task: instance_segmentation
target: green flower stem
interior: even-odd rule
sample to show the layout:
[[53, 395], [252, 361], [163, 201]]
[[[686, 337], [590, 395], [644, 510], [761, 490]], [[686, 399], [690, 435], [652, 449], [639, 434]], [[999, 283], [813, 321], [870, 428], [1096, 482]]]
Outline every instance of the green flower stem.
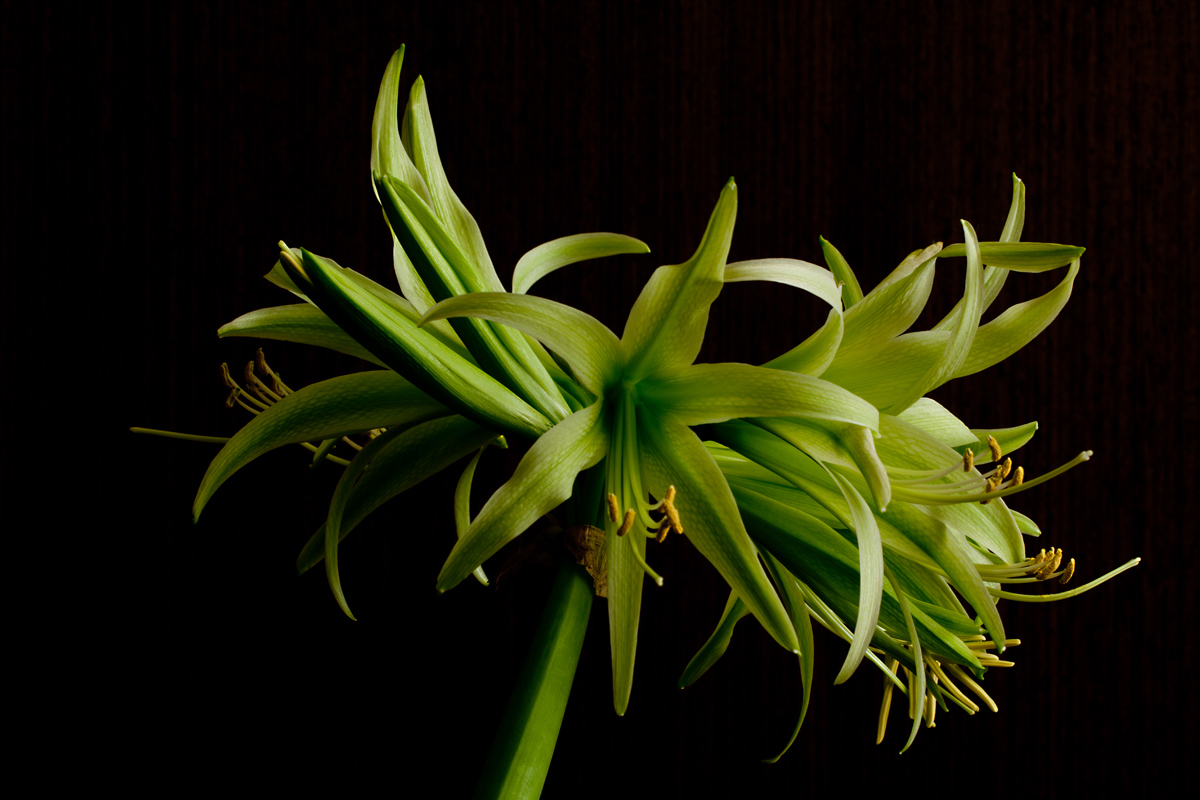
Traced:
[[549, 768], [583, 643], [594, 594], [593, 582], [583, 567], [564, 559], [558, 566], [556, 578], [536, 633], [502, 719], [474, 796], [478, 800], [497, 798], [539, 798]]

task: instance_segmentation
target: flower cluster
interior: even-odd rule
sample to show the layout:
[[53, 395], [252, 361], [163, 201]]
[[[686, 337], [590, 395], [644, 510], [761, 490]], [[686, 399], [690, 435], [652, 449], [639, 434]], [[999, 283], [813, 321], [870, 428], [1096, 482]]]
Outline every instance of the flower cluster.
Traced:
[[[569, 236], [534, 248], [516, 263], [511, 293], [501, 284], [477, 224], [449, 184], [441, 162], [423, 82], [417, 79], [400, 116], [400, 49], [385, 71], [375, 112], [371, 158], [372, 182], [391, 234], [398, 293], [311, 251], [286, 247], [268, 278], [304, 302], [247, 313], [219, 333], [319, 344], [381, 366], [291, 391], [260, 358], [247, 369], [244, 389], [225, 372], [232, 397], [256, 416], [226, 443], [205, 474], [193, 507], [197, 517], [219, 486], [249, 461], [276, 447], [297, 443], [345, 466], [325, 520], [299, 556], [301, 573], [323, 561], [335, 598], [349, 616], [338, 573], [338, 543], [380, 504], [470, 455], [453, 502], [458, 538], [436, 581], [446, 591], [471, 574], [484, 583], [483, 562], [550, 512], [571, 500], [598, 589], [608, 600], [615, 709], [623, 714], [630, 698], [644, 578], [663, 584], [647, 557], [647, 541], [682, 533], [716, 567], [731, 589], [718, 629], [688, 666], [680, 685], [694, 681], [724, 652], [737, 619], [751, 613], [782, 646], [800, 657], [806, 710], [812, 683], [813, 619], [850, 643], [837, 683], [867, 658], [890, 679], [880, 726], [881, 735], [894, 688], [908, 695], [913, 729], [949, 702], [972, 712], [990, 700], [976, 682], [1016, 640], [1007, 638], [994, 598], [1042, 601], [1075, 595], [1119, 572], [1057, 595], [1021, 595], [1000, 584], [1070, 579], [1075, 565], [1055, 549], [1027, 558], [1022, 535], [1038, 535], [1037, 526], [1004, 501], [1083, 461], [1087, 452], [1047, 475], [1027, 479], [1008, 456], [1032, 437], [1036, 424], [1001, 430], [972, 430], [926, 394], [947, 381], [994, 365], [1025, 345], [1054, 319], [1070, 296], [1083, 248], [1021, 242], [1025, 187], [1014, 177], [1011, 211], [997, 242], [981, 242], [965, 221], [962, 244], [916, 250], [866, 296], [838, 250], [822, 239], [827, 268], [786, 258], [727, 263], [737, 210], [737, 186], [727, 182], [691, 259], [655, 270], [636, 301], [620, 336], [579, 310], [527, 293], [548, 272], [588, 259], [649, 250], [641, 241], [608, 232]], [[826, 321], [811, 337], [767, 364], [696, 364], [711, 307], [727, 281], [775, 281], [812, 293], [831, 306]], [[507, 436], [533, 442], [515, 471], [472, 519], [468, 500], [479, 455]], [[966, 291], [955, 309], [930, 331], [906, 332], [926, 304], [938, 262], [965, 257]], [[1010, 271], [1068, 270], [1059, 286], [980, 325]], [[331, 455], [340, 443], [353, 458]]]

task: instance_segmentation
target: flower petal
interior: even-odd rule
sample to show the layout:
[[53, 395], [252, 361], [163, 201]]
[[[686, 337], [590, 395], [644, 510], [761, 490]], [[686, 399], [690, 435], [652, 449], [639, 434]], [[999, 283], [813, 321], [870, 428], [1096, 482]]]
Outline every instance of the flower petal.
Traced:
[[442, 591], [452, 588], [505, 544], [520, 534], [537, 520], [570, 497], [574, 481], [578, 473], [597, 463], [607, 453], [608, 437], [601, 401], [573, 414], [541, 436], [522, 459], [511, 479], [498, 489], [486, 503], [467, 532], [453, 548], [438, 577], [437, 588]]
[[549, 420], [494, 378], [456, 353], [439, 339], [421, 329], [397, 308], [366, 289], [345, 270], [318, 256], [303, 250], [304, 273], [289, 266], [289, 274], [341, 328], [388, 365], [415, 383], [430, 395], [484, 426], [534, 439], [552, 426]]
[[323, 347], [374, 363], [379, 366], [386, 365], [334, 324], [325, 313], [309, 304], [290, 305], [260, 309], [243, 315], [224, 325], [218, 331], [218, 336], [254, 337], [295, 342]]
[[772, 281], [792, 286], [814, 294], [829, 303], [832, 309], [824, 326], [790, 351], [769, 362], [764, 366], [816, 376], [820, 375], [834, 359], [843, 334], [842, 307], [842, 288], [834, 279], [833, 273], [810, 263], [791, 259], [763, 259], [753, 261], [737, 262], [726, 266], [725, 283], [754, 280]]
[[[370, 514], [389, 499], [419, 484], [495, 438], [495, 433], [479, 426], [463, 417], [454, 415], [430, 421], [406, 431], [377, 452], [372, 463], [372, 469], [366, 470], [353, 489], [343, 513], [339, 535], [341, 541]], [[302, 574], [324, 559], [325, 527], [324, 523], [306, 544], [297, 559], [297, 573]]]
[[374, 112], [372, 127], [371, 171], [373, 180], [391, 175], [415, 187], [425, 200], [429, 200], [429, 193], [422, 177], [403, 146], [398, 130], [399, 82], [405, 47], [401, 46], [392, 56], [383, 76]]
[[429, 190], [429, 204], [451, 237], [475, 267], [475, 273], [484, 284], [477, 291], [503, 291], [503, 286], [499, 280], [477, 223], [448, 183], [439, 155], [423, 79], [419, 75], [412, 87], [404, 120], [406, 137], [405, 142]]
[[835, 247], [822, 236], [819, 240], [825, 261], [835, 278], [841, 285], [841, 292], [844, 308], [847, 309], [863, 299], [863, 293], [859, 283], [848, 263], [837, 248]]
[[922, 397], [897, 416], [906, 423], [918, 428], [949, 447], [956, 448], [966, 445], [974, 445], [979, 439], [963, 423], [941, 404], [929, 397]]
[[650, 249], [644, 242], [632, 237], [614, 233], [598, 232], [572, 235], [555, 239], [533, 248], [522, 256], [515, 266], [512, 283], [514, 294], [526, 294], [539, 279], [556, 270], [574, 263], [620, 254], [649, 253]]
[[906, 258], [889, 276], [859, 302], [845, 312], [844, 316], [845, 330], [838, 356], [830, 370], [836, 369], [844, 356], [859, 350], [872, 350], [879, 344], [890, 340], [907, 329], [916, 321], [924, 307], [931, 291], [935, 270], [935, 265], [940, 246], [936, 244]]
[[859, 588], [858, 611], [853, 638], [845, 660], [834, 682], [838, 684], [848, 679], [856, 669], [874, 635], [879, 615], [882, 596], [884, 563], [880, 533], [874, 516], [862, 497], [847, 480], [835, 472], [829, 472], [849, 505], [858, 547], [859, 559]]
[[722, 657], [730, 643], [735, 625], [744, 617], [750, 614], [749, 608], [731, 591], [723, 612], [713, 633], [687, 665], [677, 684], [677, 688], [682, 689], [692, 684]]
[[654, 373], [668, 371], [692, 364], [699, 353], [708, 319], [709, 307], [720, 293], [737, 210], [736, 185], [731, 177], [722, 191], [701, 242], [693, 256], [682, 265], [661, 267], [654, 272], [632, 308], [622, 338], [622, 343], [629, 358], [625, 377], [634, 382]]
[[712, 564], [775, 639], [790, 651], [797, 651], [795, 632], [778, 597], [760, 565], [727, 483], [706, 448], [689, 428], [672, 419], [648, 420], [639, 417], [638, 427], [648, 492], [661, 498], [669, 485], [675, 485], [678, 494], [675, 504], [679, 511], [687, 537]]
[[536, 296], [502, 293], [474, 293], [446, 299], [428, 311], [421, 321], [422, 326], [432, 320], [467, 316], [496, 321], [526, 333], [542, 342], [561, 356], [571, 367], [581, 385], [598, 396], [615, 380], [623, 360], [620, 342], [609, 329], [593, 317], [572, 307]]
[[818, 378], [786, 371], [735, 363], [691, 365], [666, 375], [647, 378], [638, 385], [638, 398], [646, 405], [689, 426], [720, 422], [735, 418], [786, 416], [838, 421], [878, 429], [878, 412], [870, 404], [842, 388]]
[[329, 439], [377, 428], [431, 419], [449, 414], [449, 410], [389, 369], [342, 376], [307, 386], [288, 395], [253, 419], [228, 441], [211, 463], [201, 483], [193, 505], [193, 514], [196, 519], [217, 488], [235, 472], [259, 456], [283, 445]]
[[[1050, 243], [1018, 242], [979, 242], [982, 260], [985, 265], [1021, 272], [1042, 272], [1066, 266], [1083, 255], [1086, 248], [1076, 246]], [[951, 245], [945, 248], [939, 256], [943, 258], [962, 257], [968, 254], [967, 243]]]

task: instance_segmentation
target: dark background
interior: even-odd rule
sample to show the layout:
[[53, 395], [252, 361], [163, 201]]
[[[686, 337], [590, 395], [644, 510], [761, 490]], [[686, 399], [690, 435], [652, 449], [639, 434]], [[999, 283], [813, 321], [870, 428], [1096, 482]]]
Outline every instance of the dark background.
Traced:
[[[653, 554], [666, 586], [646, 589], [633, 700], [624, 719], [612, 713], [606, 610], [597, 601], [545, 797], [760, 795], [779, 790], [1057, 794], [1069, 788], [1144, 795], [1196, 753], [1196, 537], [1188, 456], [1196, 444], [1196, 283], [1191, 255], [1198, 215], [1197, 5], [1190, 3], [589, 3], [263, 4], [29, 6], [3, 2], [3, 337], [11, 661], [18, 661], [17, 718], [31, 751], [73, 766], [59, 775], [115, 779], [133, 788], [204, 785], [269, 789], [386, 783], [402, 794], [432, 778], [445, 798], [469, 793], [539, 614], [549, 573], [530, 566], [486, 590], [471, 581], [438, 598], [433, 580], [454, 539], [449, 506], [456, 469], [389, 505], [342, 546], [343, 580], [359, 623], [341, 616], [320, 572], [296, 578], [292, 560], [323, 517], [337, 469], [310, 470], [298, 447], [275, 452], [244, 470], [219, 491], [198, 526], [189, 521], [190, 500], [215, 447], [129, 435], [131, 424], [229, 436], [247, 415], [226, 409], [217, 364], [249, 361], [258, 342], [215, 338], [222, 322], [290, 298], [262, 280], [283, 237], [391, 284], [390, 242], [368, 182], [369, 128], [378, 82], [392, 49], [408, 44], [403, 85], [424, 74], [444, 160], [455, 189], [478, 219], [503, 279], [525, 249], [565, 234], [606, 229], [644, 238], [654, 255], [593, 262], [545, 279], [538, 293], [578, 305], [617, 329], [651, 268], [690, 256], [724, 179], [737, 176], [740, 206], [731, 260], [778, 255], [819, 261], [818, 233], [838, 244], [868, 288], [914, 247], [960, 240], [963, 216], [988, 240], [1000, 232], [1014, 171], [1028, 183], [1026, 238], [1088, 247], [1070, 305], [1043, 337], [1003, 364], [934, 393], [973, 427], [1042, 423], [1019, 462], [1036, 475], [1091, 447], [1092, 462], [1014, 502], [1077, 562], [1081, 582], [1141, 555], [1142, 566], [1072, 602], [1004, 607], [1017, 667], [988, 677], [1000, 714], [943, 713], [904, 756], [898, 716], [883, 746], [873, 745], [881, 682], [870, 667], [832, 687], [845, 646], [818, 630], [816, 686], [805, 729], [780, 764], [761, 765], [789, 736], [801, 697], [795, 663], [750, 620], [742, 623], [724, 660], [684, 693], [673, 685], [718, 618], [727, 593], [715, 571], [680, 537]], [[764, 361], [808, 335], [825, 317], [816, 302], [777, 286], [732, 286], [714, 307], [702, 360]], [[360, 367], [340, 355], [268, 342], [268, 359], [294, 387]], [[961, 292], [960, 261], [944, 262], [923, 327], [937, 321]], [[1013, 275], [997, 307], [1041, 294], [1062, 277]], [[477, 478], [477, 504], [515, 465], [515, 452], [486, 459]]]

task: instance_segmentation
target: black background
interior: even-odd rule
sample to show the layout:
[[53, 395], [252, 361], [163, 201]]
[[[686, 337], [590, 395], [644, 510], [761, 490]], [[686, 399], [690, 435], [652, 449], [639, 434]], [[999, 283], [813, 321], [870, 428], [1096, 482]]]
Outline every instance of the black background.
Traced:
[[[228, 436], [246, 416], [226, 407], [216, 365], [251, 359], [256, 341], [216, 339], [218, 325], [254, 308], [291, 302], [263, 280], [282, 237], [391, 284], [390, 243], [368, 182], [369, 128], [379, 79], [392, 49], [408, 44], [403, 85], [423, 74], [449, 178], [480, 224], [503, 279], [525, 249], [563, 234], [606, 229], [644, 238], [654, 254], [585, 264], [545, 279], [536, 292], [583, 307], [617, 330], [651, 268], [689, 257], [725, 178], [736, 175], [741, 206], [730, 260], [774, 256], [819, 260], [818, 233], [837, 243], [868, 288], [914, 247], [959, 240], [964, 216], [989, 240], [1000, 232], [1014, 170], [1029, 186], [1025, 238], [1088, 247], [1072, 301], [1047, 333], [1012, 359], [933, 394], [974, 427], [1042, 423], [1020, 460], [1035, 475], [1091, 447], [1092, 462], [1012, 503], [1036, 519], [1087, 580], [1137, 555], [1143, 565], [1085, 596], [1058, 605], [1003, 604], [1018, 666], [988, 679], [1000, 715], [944, 713], [904, 756], [898, 717], [882, 747], [873, 744], [881, 680], [868, 668], [833, 688], [844, 645], [818, 631], [814, 700], [799, 740], [778, 765], [759, 764], [788, 738], [800, 703], [796, 663], [747, 620], [721, 663], [684, 693], [673, 685], [715, 623], [727, 594], [716, 572], [680, 537], [653, 554], [666, 586], [646, 591], [632, 704], [623, 719], [612, 713], [605, 605], [597, 601], [545, 797], [819, 794], [836, 790], [1037, 795], [1101, 788], [1142, 796], [1196, 753], [1196, 527], [1189, 504], [1197, 427], [1193, 241], [1197, 229], [1198, 11], [1193, 3], [464, 3], [24, 6], [3, 7], [3, 210], [6, 541], [16, 713], [31, 751], [70, 765], [52, 779], [101, 778], [140, 788], [237, 785], [253, 789], [386, 786], [403, 795], [432, 780], [440, 797], [468, 795], [539, 614], [548, 574], [530, 566], [487, 590], [470, 581], [438, 598], [433, 581], [454, 537], [449, 508], [455, 469], [388, 506], [343, 545], [343, 580], [359, 623], [341, 616], [320, 573], [295, 577], [292, 559], [322, 519], [337, 469], [311, 470], [297, 447], [267, 455], [222, 487], [197, 526], [189, 503], [214, 447], [129, 435], [131, 424]], [[766, 286], [731, 286], [714, 307], [702, 360], [765, 361], [816, 329], [825, 313], [798, 292]], [[360, 367], [340, 355], [268, 342], [268, 358], [294, 387]], [[923, 326], [936, 322], [961, 292], [960, 261], [944, 261]], [[1012, 276], [997, 307], [1045, 292], [1062, 274]], [[516, 452], [486, 460], [477, 478], [477, 504], [516, 464]]]

